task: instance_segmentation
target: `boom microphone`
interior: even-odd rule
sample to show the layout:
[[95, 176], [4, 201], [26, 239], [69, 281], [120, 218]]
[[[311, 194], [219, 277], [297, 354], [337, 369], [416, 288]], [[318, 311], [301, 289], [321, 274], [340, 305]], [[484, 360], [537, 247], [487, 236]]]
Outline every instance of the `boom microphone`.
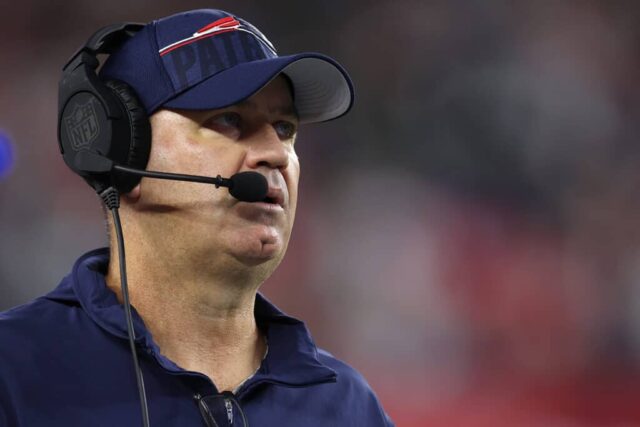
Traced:
[[263, 200], [267, 196], [268, 190], [268, 184], [266, 178], [261, 174], [257, 172], [248, 171], [236, 173], [230, 178], [224, 178], [219, 175], [215, 177], [181, 174], [142, 170], [118, 165], [109, 159], [97, 153], [89, 151], [83, 151], [76, 156], [76, 162], [83, 170], [92, 172], [103, 173], [109, 173], [115, 171], [151, 178], [182, 181], [212, 184], [217, 188], [222, 187], [228, 188], [231, 195], [238, 200], [246, 202], [255, 202]]

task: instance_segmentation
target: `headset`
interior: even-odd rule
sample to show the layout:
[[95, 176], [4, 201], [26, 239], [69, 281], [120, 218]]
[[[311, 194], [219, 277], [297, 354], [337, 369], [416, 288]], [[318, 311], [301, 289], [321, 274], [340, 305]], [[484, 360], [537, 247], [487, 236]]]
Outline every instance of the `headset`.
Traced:
[[126, 22], [104, 27], [93, 34], [88, 40], [71, 58], [63, 68], [63, 74], [59, 84], [58, 138], [60, 150], [67, 165], [99, 193], [112, 186], [121, 193], [128, 193], [140, 182], [140, 176], [112, 171], [96, 170], [95, 166], [84, 153], [88, 151], [108, 158], [116, 164], [137, 169], [146, 169], [151, 147], [151, 128], [147, 114], [133, 89], [124, 82], [114, 80], [103, 82], [96, 73], [99, 63], [96, 55], [113, 53], [125, 42], [143, 28], [144, 24]]

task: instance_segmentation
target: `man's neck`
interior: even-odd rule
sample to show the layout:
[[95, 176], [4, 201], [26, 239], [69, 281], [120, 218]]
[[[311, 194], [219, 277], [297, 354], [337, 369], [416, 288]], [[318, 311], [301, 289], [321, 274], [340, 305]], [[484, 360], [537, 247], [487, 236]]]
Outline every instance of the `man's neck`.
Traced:
[[[128, 261], [127, 268], [130, 301], [141, 316], [162, 354], [184, 369], [203, 373], [211, 378], [219, 391], [232, 390], [254, 372], [259, 366], [266, 350], [266, 344], [256, 324], [254, 313], [255, 296], [258, 285], [248, 286], [213, 276], [199, 278], [193, 275], [186, 277], [155, 265], [148, 259], [132, 257], [132, 262]], [[112, 256], [106, 280], [108, 286], [122, 302], [118, 261]]]

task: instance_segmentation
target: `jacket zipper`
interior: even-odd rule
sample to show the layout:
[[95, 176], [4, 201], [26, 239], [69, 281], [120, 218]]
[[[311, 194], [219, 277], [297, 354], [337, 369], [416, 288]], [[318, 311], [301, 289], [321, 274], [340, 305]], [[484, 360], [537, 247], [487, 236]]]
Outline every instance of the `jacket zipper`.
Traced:
[[229, 423], [229, 425], [233, 425], [233, 406], [230, 400], [231, 399], [225, 398], [224, 401], [227, 415]]

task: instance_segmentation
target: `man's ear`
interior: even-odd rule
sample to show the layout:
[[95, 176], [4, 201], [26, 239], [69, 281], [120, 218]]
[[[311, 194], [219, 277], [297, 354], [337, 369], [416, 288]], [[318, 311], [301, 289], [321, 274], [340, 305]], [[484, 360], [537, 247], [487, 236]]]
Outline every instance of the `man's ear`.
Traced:
[[131, 191], [122, 195], [125, 200], [129, 203], [136, 203], [139, 199], [141, 195], [141, 186], [139, 182]]

